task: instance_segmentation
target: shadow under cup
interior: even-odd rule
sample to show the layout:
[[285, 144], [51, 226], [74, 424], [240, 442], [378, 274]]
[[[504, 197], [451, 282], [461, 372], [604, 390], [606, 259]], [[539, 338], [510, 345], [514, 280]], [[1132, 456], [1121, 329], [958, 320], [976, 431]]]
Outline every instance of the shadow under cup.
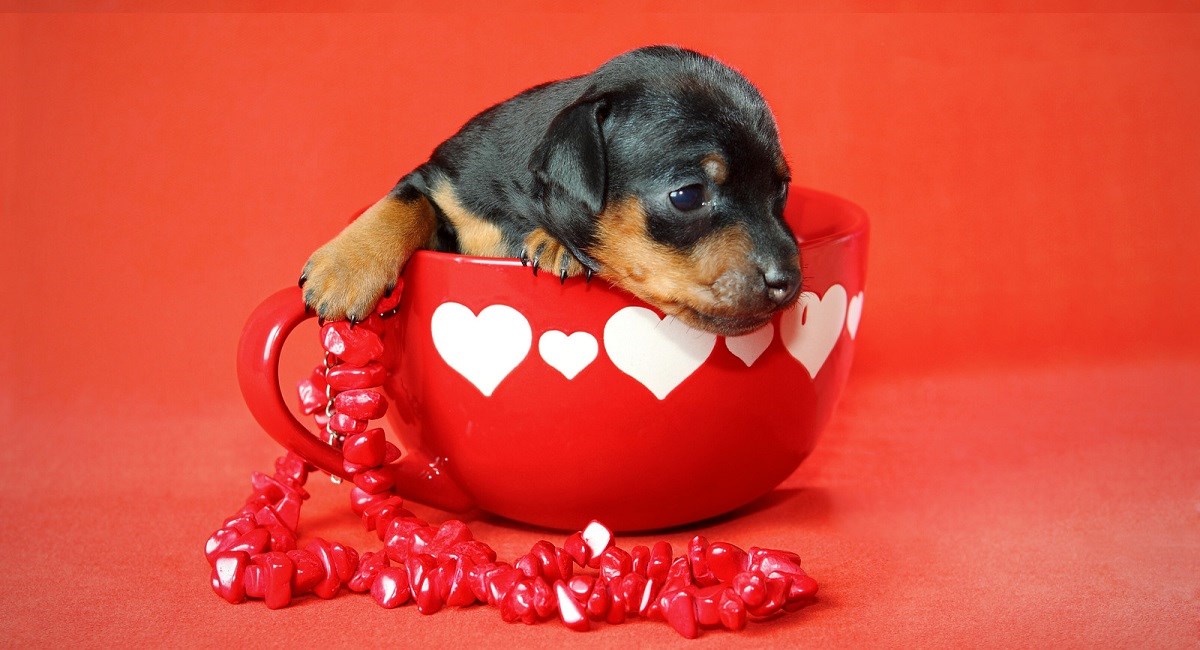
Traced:
[[[849, 371], [863, 300], [868, 224], [862, 209], [832, 195], [796, 188], [784, 214], [800, 237], [804, 284], [799, 305], [776, 316], [769, 325], [744, 336], [722, 337], [690, 328], [602, 281], [536, 276], [517, 261], [418, 251], [407, 264], [396, 314], [381, 321], [389, 421], [405, 454], [379, 469], [398, 496], [451, 510], [480, 508], [511, 519], [552, 528], [578, 530], [593, 518], [616, 530], [631, 531], [675, 526], [724, 513], [766, 494], [792, 473], [811, 450], [832, 412]], [[340, 449], [329, 445], [293, 417], [280, 391], [278, 364], [284, 340], [307, 315], [297, 286], [269, 296], [250, 316], [238, 347], [238, 381], [253, 416], [273, 438], [323, 471], [349, 478]], [[363, 498], [386, 499], [388, 493], [364, 494]]]
[[390, 423], [406, 449], [422, 449], [478, 507], [507, 518], [553, 528], [577, 530], [593, 518], [622, 531], [671, 527], [724, 513], [766, 494], [792, 473], [811, 450], [832, 413], [850, 368], [862, 304], [868, 224], [864, 211], [844, 199], [796, 187], [784, 215], [800, 237], [804, 280], [802, 301], [756, 333], [726, 338], [689, 328], [603, 281], [535, 276], [518, 262], [420, 251], [407, 264], [399, 310], [385, 336]]

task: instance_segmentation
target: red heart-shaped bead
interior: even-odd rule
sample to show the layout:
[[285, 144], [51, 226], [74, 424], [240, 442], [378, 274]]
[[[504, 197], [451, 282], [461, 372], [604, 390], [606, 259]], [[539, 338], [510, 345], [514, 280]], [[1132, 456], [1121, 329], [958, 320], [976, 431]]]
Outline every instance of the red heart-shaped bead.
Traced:
[[320, 561], [324, 574], [323, 579], [313, 587], [312, 592], [322, 599], [329, 599], [334, 597], [341, 586], [341, 582], [332, 552], [331, 545], [323, 539], [318, 537], [308, 543], [304, 549], [311, 553]]
[[531, 554], [527, 553], [516, 560], [512, 565], [517, 569], [527, 578], [532, 578], [542, 575], [541, 565], [537, 558]]
[[427, 552], [439, 557], [459, 544], [471, 541], [473, 536], [466, 524], [461, 521], [452, 519], [443, 522], [427, 545]]
[[649, 565], [650, 557], [650, 548], [644, 545], [636, 545], [631, 549], [630, 553], [632, 560], [632, 572], [646, 577]]
[[546, 540], [541, 540], [534, 544], [530, 551], [529, 556], [535, 559], [538, 565], [537, 575], [541, 575], [550, 583], [563, 578], [558, 563], [558, 561], [553, 544]]
[[720, 625], [720, 605], [722, 594], [729, 588], [722, 585], [713, 585], [697, 589], [694, 595], [697, 621], [700, 626], [713, 626]]
[[483, 577], [488, 590], [487, 601], [490, 605], [496, 606], [504, 600], [510, 590], [522, 577], [521, 572], [510, 565], [500, 563]]
[[[354, 482], [356, 486], [371, 494], [376, 495], [390, 491], [394, 485], [394, 479], [390, 472], [376, 469], [359, 473], [354, 476]], [[363, 514], [367, 511], [364, 509]]]
[[611, 603], [609, 596], [609, 591], [607, 582], [601, 578], [597, 578], [592, 589], [586, 605], [589, 616], [596, 620], [601, 620], [605, 618]]
[[673, 561], [671, 544], [665, 541], [658, 541], [653, 546], [650, 551], [649, 561], [646, 572], [646, 577], [652, 580], [656, 580], [660, 582], [665, 581], [668, 572]]
[[647, 579], [636, 573], [631, 573], [624, 576], [619, 584], [613, 588], [619, 590], [626, 605], [627, 612], [631, 614], [637, 613], [641, 607], [641, 600], [643, 596], [647, 582]]
[[413, 513], [403, 507], [404, 501], [399, 497], [393, 495], [382, 501], [374, 503], [363, 510], [362, 517], [364, 527], [369, 531], [377, 531], [377, 535], [382, 541], [386, 530], [393, 520], [399, 517], [412, 517]]
[[533, 595], [533, 604], [535, 613], [539, 619], [544, 619], [553, 614], [556, 603], [549, 583], [543, 577], [539, 576], [531, 580]]
[[752, 606], [747, 601], [747, 613], [755, 617], [764, 618], [772, 615], [781, 610], [786, 602], [792, 581], [790, 576], [780, 573], [773, 573], [767, 579], [765, 585], [765, 597], [762, 603]]
[[568, 587], [581, 603], [587, 604], [595, 584], [596, 580], [594, 576], [586, 574], [579, 574], [568, 579], [566, 583]]
[[732, 586], [737, 596], [749, 607], [758, 607], [767, 600], [765, 576], [757, 572], [747, 571], [735, 576], [732, 582]]
[[367, 509], [381, 502], [385, 501], [393, 495], [387, 492], [382, 492], [373, 494], [361, 488], [356, 485], [351, 491], [350, 496], [350, 504], [352, 512], [356, 515], [361, 517]]
[[377, 467], [384, 463], [386, 439], [384, 430], [380, 428], [373, 428], [360, 433], [351, 435], [346, 438], [342, 447], [343, 458], [348, 462], [367, 467]]
[[296, 537], [292, 530], [281, 525], [272, 525], [265, 528], [269, 535], [269, 547], [272, 551], [285, 552], [296, 549]]
[[532, 580], [520, 580], [513, 585], [499, 606], [502, 619], [506, 622], [514, 622], [518, 620], [522, 620], [527, 623], [532, 623], [536, 621], [536, 614], [533, 603], [533, 593]]
[[329, 370], [325, 378], [330, 388], [336, 391], [346, 391], [354, 389], [362, 389], [379, 387], [386, 381], [387, 373], [385, 367], [377, 361], [373, 361], [362, 366], [340, 365]]
[[246, 592], [244, 579], [246, 568], [250, 562], [250, 555], [244, 552], [218, 552], [212, 559], [212, 586], [215, 592], [230, 603], [239, 603], [245, 600]]
[[307, 479], [307, 474], [311, 471], [310, 467], [303, 459], [291, 452], [277, 459], [275, 463], [276, 473], [276, 478], [281, 480], [285, 478], [293, 481], [298, 484], [303, 484]]
[[818, 590], [818, 585], [816, 581], [806, 574], [801, 573], [791, 576], [793, 580], [787, 598], [787, 604], [791, 605], [795, 604], [802, 605], [806, 604], [815, 597]]
[[430, 576], [426, 576], [415, 591], [414, 596], [418, 611], [424, 615], [429, 615], [435, 613], [441, 609], [444, 603], [439, 594], [436, 586]]
[[258, 555], [252, 558], [252, 563], [260, 567], [263, 573], [264, 601], [268, 608], [277, 609], [285, 607], [291, 602], [294, 565], [290, 558], [283, 552], [270, 552]]
[[324, 409], [328, 403], [328, 398], [325, 393], [325, 389], [323, 385], [318, 385], [310, 379], [306, 379], [299, 382], [297, 386], [297, 390], [301, 411], [305, 415], [310, 415]]
[[390, 566], [386, 554], [381, 552], [366, 552], [361, 556], [356, 572], [347, 583], [347, 588], [353, 592], [362, 593], [370, 590], [373, 582], [381, 569]]
[[404, 565], [407, 571], [409, 580], [409, 586], [415, 599], [417, 598], [423, 584], [427, 582], [428, 573], [432, 572], [437, 566], [436, 560], [430, 555], [419, 553], [411, 553], [404, 561]]
[[217, 557], [231, 547], [237, 540], [240, 535], [238, 531], [228, 528], [221, 528], [214, 532], [207, 541], [205, 547], [205, 555], [211, 565], [215, 564]]
[[367, 429], [368, 423], [366, 420], [355, 418], [345, 413], [337, 412], [329, 419], [328, 426], [330, 429], [343, 434], [362, 433]]
[[803, 573], [800, 563], [801, 559], [797, 554], [786, 551], [752, 547], [748, 552], [749, 562], [746, 570], [756, 571], [768, 576], [773, 573], [777, 572], [795, 574]]
[[607, 614], [606, 619], [609, 624], [619, 624], [624, 622], [628, 614], [628, 609], [625, 595], [619, 584], [614, 584], [610, 583], [609, 590], [610, 603]]
[[468, 579], [472, 592], [477, 600], [481, 602], [488, 602], [488, 585], [486, 577], [488, 573], [497, 568], [497, 564], [493, 562], [486, 562], [482, 563], [476, 563], [469, 573]]
[[584, 540], [581, 532], [576, 532], [569, 536], [565, 541], [563, 547], [564, 551], [568, 554], [575, 563], [582, 567], [586, 566], [591, 559], [591, 553], [590, 548]]
[[685, 638], [694, 639], [699, 635], [695, 610], [694, 598], [689, 589], [682, 589], [670, 593], [666, 598], [666, 604], [663, 608], [663, 614], [670, 625]]
[[590, 621], [585, 610], [576, 599], [573, 593], [562, 580], [555, 581], [554, 588], [560, 619], [566, 627], [575, 631], [588, 631], [590, 627]]
[[293, 595], [310, 593], [325, 577], [324, 567], [316, 556], [306, 550], [298, 549], [287, 552], [288, 556], [295, 565], [295, 573], [293, 579]]
[[476, 565], [481, 564], [494, 563], [497, 557], [496, 553], [491, 547], [477, 540], [469, 540], [457, 544], [444, 554], [450, 557], [462, 557], [471, 559]]
[[378, 572], [370, 586], [370, 592], [375, 601], [384, 608], [394, 608], [407, 602], [410, 596], [408, 578], [405, 571], [402, 567], [385, 566], [378, 569]]
[[581, 536], [589, 549], [589, 558], [587, 565], [594, 569], [599, 567], [599, 559], [602, 553], [614, 543], [614, 536], [612, 531], [598, 521], [592, 520], [581, 532]]
[[321, 336], [322, 345], [325, 350], [349, 364], [356, 366], [362, 366], [371, 361], [380, 359], [384, 350], [382, 342], [377, 333], [367, 328], [354, 327], [348, 321], [334, 321], [322, 327]]
[[707, 559], [709, 547], [707, 539], [699, 535], [695, 535], [688, 545], [687, 556], [691, 570], [694, 583], [698, 586], [710, 586], [719, 582], [713, 575]]
[[735, 575], [747, 569], [748, 554], [743, 550], [732, 544], [724, 542], [715, 542], [708, 546], [707, 563], [713, 577], [720, 582], [727, 583], [731, 581]]
[[725, 589], [722, 593], [719, 605], [719, 612], [721, 624], [728, 629], [734, 631], [739, 631], [744, 629], [747, 620], [745, 606], [743, 602], [736, 594], [733, 589]]
[[260, 528], [255, 528], [240, 536], [227, 550], [232, 551], [240, 551], [255, 555], [266, 551], [270, 545], [270, 534], [266, 529]]
[[388, 406], [387, 402], [379, 391], [372, 389], [354, 389], [337, 394], [334, 399], [335, 408], [339, 412], [359, 420], [366, 420], [377, 419], [385, 414]]
[[601, 576], [606, 580], [611, 582], [620, 578], [627, 574], [631, 573], [633, 564], [632, 556], [626, 550], [613, 546], [606, 549], [600, 556], [599, 568]]
[[459, 557], [454, 563], [454, 569], [449, 578], [449, 589], [445, 600], [447, 606], [463, 607], [476, 603], [476, 596], [471, 584], [471, 575], [475, 565], [474, 561], [468, 557]]

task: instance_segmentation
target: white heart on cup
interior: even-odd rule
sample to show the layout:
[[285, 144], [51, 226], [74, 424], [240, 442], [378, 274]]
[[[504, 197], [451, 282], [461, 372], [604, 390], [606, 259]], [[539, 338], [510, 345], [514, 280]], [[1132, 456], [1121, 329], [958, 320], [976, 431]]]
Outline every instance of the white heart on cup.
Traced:
[[604, 346], [607, 354], [617, 368], [643, 385], [661, 400], [700, 367], [711, 353], [716, 343], [716, 336], [690, 327], [672, 316], [661, 319], [651, 309], [629, 306], [617, 311], [606, 323], [603, 334]]
[[752, 366], [754, 362], [758, 359], [768, 346], [774, 337], [774, 326], [771, 322], [767, 325], [747, 334], [725, 338], [726, 347], [748, 367]]
[[538, 348], [540, 356], [549, 365], [557, 370], [570, 380], [594, 361], [598, 354], [598, 344], [594, 336], [586, 332], [576, 332], [568, 336], [563, 331], [551, 330], [544, 333], [539, 339]]
[[839, 339], [847, 314], [847, 295], [843, 286], [835, 284], [828, 289], [822, 298], [811, 292], [803, 292], [796, 307], [785, 313], [780, 322], [780, 335], [788, 352], [804, 366], [811, 377], [815, 378]]
[[532, 346], [532, 330], [526, 318], [514, 308], [501, 304], [491, 305], [481, 310], [477, 316], [467, 307], [459, 303], [447, 302], [440, 305], [432, 314], [431, 329], [435, 348], [447, 364], [478, 388], [483, 395], [490, 396], [503, 379], [523, 361]]
[[858, 327], [861, 319], [864, 296], [864, 292], [860, 291], [855, 296], [850, 299], [847, 316], [847, 330], [852, 340], [855, 339]]

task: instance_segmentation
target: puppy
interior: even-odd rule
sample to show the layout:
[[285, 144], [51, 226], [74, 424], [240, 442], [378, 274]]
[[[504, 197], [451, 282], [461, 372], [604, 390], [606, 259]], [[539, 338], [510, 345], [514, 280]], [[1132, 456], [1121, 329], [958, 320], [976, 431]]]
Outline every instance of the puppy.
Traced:
[[391, 291], [404, 264], [418, 248], [494, 257], [519, 257], [527, 266], [561, 277], [598, 275], [696, 328], [726, 335], [744, 334], [766, 324], [775, 312], [794, 304], [802, 281], [797, 242], [782, 218], [790, 176], [772, 116], [759, 92], [742, 75], [709, 57], [676, 47], [652, 46], [617, 56], [589, 74], [536, 86], [477, 115], [396, 186], [308, 260], [300, 280], [306, 304], [324, 319], [363, 320], [383, 294]]

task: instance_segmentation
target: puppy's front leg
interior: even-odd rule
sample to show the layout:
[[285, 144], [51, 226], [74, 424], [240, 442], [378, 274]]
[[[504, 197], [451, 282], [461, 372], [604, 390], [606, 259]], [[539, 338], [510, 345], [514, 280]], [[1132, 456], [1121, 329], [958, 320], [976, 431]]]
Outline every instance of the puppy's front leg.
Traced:
[[390, 193], [369, 208], [332, 240], [316, 251], [305, 265], [301, 279], [306, 304], [325, 320], [348, 319], [356, 322], [365, 319], [384, 293], [394, 287], [398, 274], [414, 251], [429, 245], [436, 228], [436, 215], [430, 202], [420, 192], [399, 190]]

